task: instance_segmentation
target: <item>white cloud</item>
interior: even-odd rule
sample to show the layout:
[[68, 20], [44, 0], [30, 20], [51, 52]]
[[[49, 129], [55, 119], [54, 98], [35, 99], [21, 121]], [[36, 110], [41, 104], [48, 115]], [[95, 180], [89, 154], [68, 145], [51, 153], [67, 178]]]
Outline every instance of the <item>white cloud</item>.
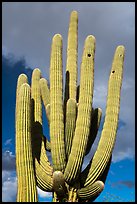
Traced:
[[47, 198], [52, 197], [52, 192], [47, 192], [43, 191], [39, 188], [37, 186], [38, 193], [41, 198]]
[[10, 151], [9, 150], [5, 151], [2, 155], [2, 169], [5, 170], [15, 170], [15, 155], [12, 155], [14, 154]]
[[12, 141], [12, 138], [6, 140], [5, 145], [10, 145]]
[[2, 202], [16, 202], [17, 184], [17, 179], [16, 177], [12, 175], [12, 172], [6, 171], [2, 171], [2, 183], [3, 181], [2, 186]]

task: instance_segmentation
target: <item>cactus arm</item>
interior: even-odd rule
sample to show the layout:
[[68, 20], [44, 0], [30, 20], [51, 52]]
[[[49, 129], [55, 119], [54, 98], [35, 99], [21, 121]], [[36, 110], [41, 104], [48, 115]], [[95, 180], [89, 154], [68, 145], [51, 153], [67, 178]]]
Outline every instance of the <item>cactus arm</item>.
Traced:
[[[84, 187], [84, 183], [87, 176], [88, 170], [89, 172], [90, 165], [92, 161], [91, 159], [90, 163], [82, 173], [81, 172], [80, 179], [81, 187], [78, 191], [78, 196], [79, 194], [80, 199], [85, 200], [92, 202], [97, 198], [104, 188], [104, 185], [107, 177], [111, 162], [112, 158], [112, 154], [107, 165], [103, 173], [97, 182], [93, 183], [95, 184], [90, 184], [90, 182], [88, 186]], [[98, 184], [98, 181], [101, 182], [99, 181], [103, 182]]]
[[102, 110], [99, 108], [97, 108], [92, 111], [93, 113], [91, 117], [91, 123], [89, 136], [87, 146], [85, 155], [87, 155], [89, 152], [93, 143], [94, 143], [95, 137], [96, 139], [97, 134], [101, 119], [102, 114]]
[[[43, 189], [51, 188], [52, 184], [51, 177], [53, 169], [52, 168], [48, 160], [45, 149], [45, 139], [43, 135], [42, 124], [42, 106], [41, 101], [40, 84], [39, 80], [40, 82], [41, 73], [39, 69], [37, 68], [33, 71], [32, 75], [31, 94], [31, 100], [32, 110], [31, 108], [32, 114], [32, 118], [31, 118], [33, 126], [32, 127], [32, 149], [34, 161], [34, 165], [36, 177], [38, 185], [42, 186], [38, 183], [42, 182], [40, 183], [44, 182]], [[42, 171], [45, 172], [45, 173], [43, 177]], [[40, 175], [38, 174], [41, 173]]]
[[76, 116], [77, 108], [77, 104], [75, 99], [69, 99], [67, 102], [66, 114], [66, 118], [65, 133], [65, 140], [66, 148], [66, 152], [67, 160], [70, 154], [73, 138], [75, 130], [76, 122]]
[[18, 100], [19, 92], [20, 88], [23, 83], [28, 83], [28, 79], [26, 75], [24, 74], [20, 74], [18, 78], [17, 83], [16, 96], [16, 106], [15, 117], [16, 119], [16, 115], [18, 111]]
[[77, 76], [77, 62], [78, 44], [78, 15], [77, 11], [72, 11], [70, 17], [69, 29], [68, 34], [68, 38], [67, 53], [66, 70], [69, 74], [69, 98], [74, 98], [76, 101], [76, 94]]
[[125, 51], [124, 46], [118, 46], [116, 49], [112, 65], [108, 86], [108, 92], [106, 110], [106, 114], [102, 132], [100, 140], [96, 151], [93, 158], [90, 170], [89, 171], [89, 175], [86, 180], [85, 185], [86, 187], [90, 182], [91, 184], [101, 176], [111, 156], [114, 146], [116, 138], [117, 127], [118, 125], [118, 120], [120, 105], [120, 94], [122, 82], [123, 71], [124, 53]]
[[44, 166], [36, 160], [35, 161], [35, 173], [36, 177], [37, 185], [41, 190], [50, 192], [51, 191], [53, 190], [53, 174], [52, 169], [53, 168], [49, 169], [50, 164], [49, 162], [49, 166]]
[[99, 181], [94, 182], [96, 183], [90, 184], [87, 186], [78, 190], [78, 195], [81, 200], [91, 201], [92, 199], [92, 201], [97, 197], [98, 197], [101, 192], [103, 191], [104, 187], [104, 183], [102, 181], [98, 180]]
[[30, 90], [30, 86], [26, 83], [24, 83], [20, 88], [18, 98], [18, 106], [16, 118], [16, 167], [18, 186], [17, 198], [17, 202], [37, 202], [38, 200], [37, 195], [36, 182], [34, 173], [33, 162], [32, 152], [31, 135], [31, 103]]
[[40, 88], [41, 94], [42, 99], [46, 113], [46, 114], [48, 121], [49, 124], [49, 113], [47, 116], [47, 108], [46, 108], [49, 103], [50, 105], [50, 90], [49, 89], [47, 80], [45, 78], [41, 78], [39, 81]]
[[40, 89], [43, 102], [45, 107], [46, 107], [46, 105], [50, 103], [50, 93], [47, 80], [45, 78], [41, 78], [39, 81], [40, 85]]
[[52, 41], [50, 67], [50, 134], [51, 148], [51, 152], [53, 164], [53, 169], [55, 170], [64, 171], [64, 170], [66, 163], [65, 151], [64, 136], [64, 126], [63, 107], [63, 86], [62, 67], [62, 37], [60, 34], [56, 34], [53, 38]]
[[91, 114], [92, 108], [93, 86], [94, 65], [95, 42], [95, 37], [91, 35], [86, 38], [85, 43], [83, 55], [82, 59], [81, 70], [80, 90], [80, 94], [78, 110], [78, 114], [76, 122], [76, 127], [72, 145], [71, 151], [64, 175], [67, 182], [71, 182], [71, 181], [75, 180], [78, 175], [81, 168], [83, 159], [85, 154], [88, 137], [90, 128]]

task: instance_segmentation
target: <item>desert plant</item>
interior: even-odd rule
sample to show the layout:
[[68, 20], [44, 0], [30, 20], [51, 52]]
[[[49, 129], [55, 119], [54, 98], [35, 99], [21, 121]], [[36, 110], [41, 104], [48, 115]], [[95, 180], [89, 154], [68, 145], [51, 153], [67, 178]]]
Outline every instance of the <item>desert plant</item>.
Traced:
[[[101, 108], [92, 108], [94, 81], [94, 63], [96, 40], [93, 35], [88, 35], [85, 41], [81, 65], [81, 72], [80, 85], [77, 85], [77, 70], [78, 42], [78, 14], [75, 10], [71, 12], [68, 36], [67, 58], [66, 65], [66, 76], [65, 89], [63, 92], [63, 82], [62, 49], [62, 36], [59, 34], [54, 35], [51, 46], [50, 69], [50, 85], [48, 85], [47, 80], [43, 78], [39, 68], [33, 69], [31, 85], [29, 85], [25, 74], [21, 74], [18, 79], [17, 85], [16, 104], [16, 166], [18, 183], [17, 202], [38, 202], [37, 190], [36, 186], [45, 191], [53, 192], [53, 201], [58, 202], [93, 201], [101, 192], [104, 188], [104, 185], [111, 161], [113, 148], [115, 143], [117, 130], [120, 105], [120, 94], [122, 82], [124, 54], [125, 50], [123, 45], [117, 47], [115, 52], [109, 79], [105, 120], [99, 143], [96, 152], [86, 168], [82, 172], [82, 166], [84, 158], [89, 152], [96, 137], [101, 119], [102, 112]], [[42, 114], [42, 101], [44, 105], [50, 130], [50, 141], [47, 140], [43, 133]], [[51, 151], [52, 161], [52, 166], [47, 156], [46, 151]]]

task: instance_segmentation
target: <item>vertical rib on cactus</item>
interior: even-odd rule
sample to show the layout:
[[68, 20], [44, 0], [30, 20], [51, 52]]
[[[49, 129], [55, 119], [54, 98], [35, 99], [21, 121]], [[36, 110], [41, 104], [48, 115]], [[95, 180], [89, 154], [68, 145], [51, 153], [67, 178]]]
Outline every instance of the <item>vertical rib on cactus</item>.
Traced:
[[66, 117], [65, 132], [65, 142], [66, 152], [67, 160], [70, 154], [73, 138], [75, 130], [76, 122], [76, 116], [77, 108], [77, 104], [75, 99], [70, 99], [67, 101], [66, 112]]
[[[45, 107], [45, 111], [46, 111], [46, 107], [49, 103], [50, 105], [50, 90], [49, 89], [47, 80], [45, 78], [41, 78], [39, 82], [40, 86], [41, 95], [44, 106]], [[49, 117], [46, 113], [47, 117], [49, 123]]]
[[[48, 122], [48, 125], [50, 121], [49, 108], [47, 111], [47, 107], [49, 107], [46, 105], [50, 105], [50, 91], [49, 89], [47, 80], [45, 78], [41, 78], [39, 81], [40, 88], [42, 100], [44, 105], [45, 110]], [[49, 150], [47, 151], [51, 150], [51, 146], [49, 141], [47, 139], [45, 144], [46, 146], [46, 150]]]
[[[41, 101], [40, 88], [39, 83], [41, 75], [41, 71], [37, 68], [33, 70], [32, 77], [31, 91], [32, 103], [32, 114], [33, 112], [32, 119], [31, 119], [33, 124], [32, 131], [33, 156], [34, 158], [35, 169], [37, 181], [39, 184], [40, 178], [45, 180], [43, 182], [47, 183], [43, 188], [47, 189], [48, 184], [50, 188], [49, 182], [51, 182], [52, 168], [48, 160], [45, 149], [45, 141], [43, 137], [42, 122], [42, 106]], [[45, 178], [38, 174], [40, 170], [41, 168], [46, 174], [45, 173]]]
[[92, 161], [88, 176], [86, 180], [85, 185], [86, 186], [90, 183], [92, 184], [97, 179], [101, 176], [107, 164], [108, 163], [113, 150], [116, 138], [116, 134], [117, 130], [119, 113], [120, 105], [120, 94], [122, 82], [123, 72], [123, 71], [124, 52], [125, 52], [124, 46], [118, 46], [116, 49], [112, 65], [108, 86], [108, 92], [106, 110], [106, 114], [102, 132], [100, 140], [96, 151]]
[[82, 60], [81, 69], [80, 89], [80, 93], [78, 110], [78, 114], [76, 124], [75, 134], [73, 140], [71, 151], [64, 175], [67, 182], [70, 182], [75, 180], [80, 172], [79, 172], [81, 168], [86, 149], [90, 127], [91, 115], [92, 107], [93, 87], [94, 67], [94, 63], [95, 43], [95, 37], [91, 35], [86, 38], [85, 43]]
[[66, 164], [64, 138], [64, 124], [63, 119], [64, 121], [63, 112], [63, 95], [62, 97], [63, 87], [62, 68], [62, 38], [60, 34], [57, 34], [53, 37], [52, 42], [51, 52], [50, 65], [50, 131], [51, 147], [51, 151], [54, 171], [58, 170], [63, 172]]
[[24, 74], [20, 74], [18, 78], [17, 83], [16, 96], [16, 115], [18, 111], [18, 100], [19, 90], [21, 86], [23, 83], [27, 83], [28, 81], [28, 79], [26, 75]]
[[40, 83], [40, 87], [42, 99], [45, 107], [46, 107], [46, 105], [50, 103], [50, 94], [47, 80], [45, 78], [41, 78], [39, 82]]
[[68, 34], [68, 38], [67, 53], [66, 70], [67, 71], [69, 72], [69, 98], [73, 98], [76, 99], [76, 95], [77, 75], [77, 62], [78, 44], [78, 15], [77, 11], [72, 11], [70, 17], [69, 29]]
[[17, 202], [37, 202], [37, 194], [36, 183], [34, 174], [33, 163], [32, 153], [31, 134], [31, 106], [30, 101], [31, 103], [30, 91], [30, 87], [28, 84], [24, 83], [21, 87], [19, 91], [18, 101], [17, 102], [19, 107], [17, 111], [18, 111], [16, 121], [16, 167], [18, 182]]
[[78, 196], [83, 200], [91, 201], [89, 200], [91, 199], [96, 196], [97, 196], [103, 191], [104, 187], [104, 183], [101, 181], [99, 180], [94, 183], [87, 186], [86, 187], [79, 190], [78, 191]]

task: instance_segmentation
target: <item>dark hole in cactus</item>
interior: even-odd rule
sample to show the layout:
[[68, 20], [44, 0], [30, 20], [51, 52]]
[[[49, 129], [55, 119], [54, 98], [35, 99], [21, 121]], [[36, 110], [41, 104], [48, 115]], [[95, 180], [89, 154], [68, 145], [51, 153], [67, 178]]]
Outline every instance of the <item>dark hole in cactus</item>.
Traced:
[[112, 71], [112, 73], [115, 73], [115, 71]]
[[91, 54], [88, 54], [88, 57], [91, 57]]
[[119, 54], [120, 57], [122, 57], [122, 54]]

